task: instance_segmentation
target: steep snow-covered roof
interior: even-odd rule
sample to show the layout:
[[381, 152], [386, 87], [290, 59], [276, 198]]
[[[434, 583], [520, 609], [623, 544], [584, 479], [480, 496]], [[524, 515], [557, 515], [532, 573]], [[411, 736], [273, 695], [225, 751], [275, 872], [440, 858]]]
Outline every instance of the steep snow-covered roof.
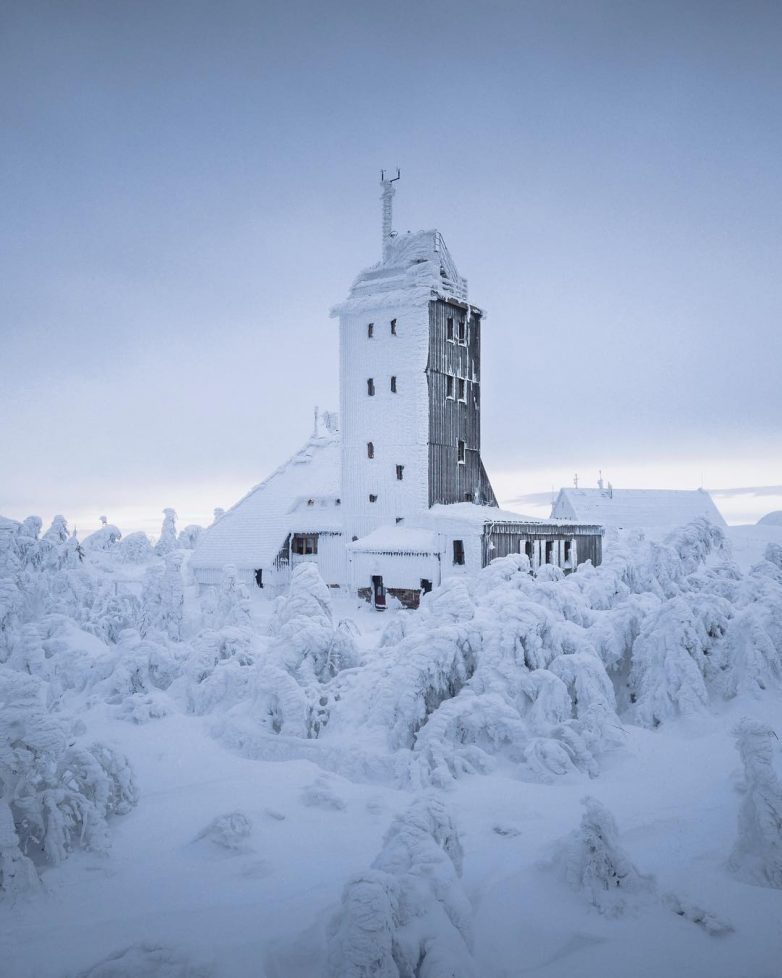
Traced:
[[692, 490], [646, 490], [636, 489], [562, 488], [552, 507], [551, 518], [575, 520], [621, 529], [665, 529], [684, 525], [699, 517], [705, 517], [717, 525], [724, 526], [725, 522], [708, 492], [702, 489]]
[[325, 432], [311, 437], [304, 447], [265, 480], [254, 488], [201, 535], [188, 565], [194, 569], [219, 569], [229, 563], [241, 569], [261, 569], [270, 567], [290, 532], [341, 531], [340, 507], [337, 503], [340, 491], [340, 442], [338, 433]]
[[460, 276], [440, 233], [434, 229], [396, 236], [388, 242], [386, 258], [361, 272], [353, 283], [347, 300], [331, 309], [331, 316], [337, 316], [346, 313], [356, 313], [374, 308], [381, 304], [395, 307], [426, 302], [434, 295], [467, 302], [467, 281]]

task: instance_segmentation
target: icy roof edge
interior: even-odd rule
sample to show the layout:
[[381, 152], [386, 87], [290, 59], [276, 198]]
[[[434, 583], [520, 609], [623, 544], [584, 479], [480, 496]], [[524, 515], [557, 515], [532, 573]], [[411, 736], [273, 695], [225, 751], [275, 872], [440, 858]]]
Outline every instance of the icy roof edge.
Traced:
[[429, 230], [395, 237], [389, 244], [389, 252], [383, 260], [361, 271], [352, 284], [347, 299], [329, 310], [332, 318], [347, 312], [359, 312], [380, 306], [419, 305], [434, 296], [467, 304], [468, 298], [467, 280], [460, 276], [439, 231]]

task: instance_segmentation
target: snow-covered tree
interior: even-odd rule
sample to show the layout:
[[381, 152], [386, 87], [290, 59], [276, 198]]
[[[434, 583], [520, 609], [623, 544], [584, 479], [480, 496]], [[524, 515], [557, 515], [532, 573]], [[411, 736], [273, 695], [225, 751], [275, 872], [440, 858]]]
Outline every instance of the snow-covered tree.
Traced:
[[471, 908], [460, 882], [463, 855], [459, 835], [441, 799], [426, 795], [418, 798], [405, 813], [395, 818], [385, 838], [382, 849], [369, 870], [352, 878], [344, 889], [341, 911], [331, 925], [328, 955], [328, 975], [332, 978], [413, 978], [471, 978], [477, 974], [471, 952]]
[[182, 634], [184, 595], [181, 574], [181, 555], [170, 553], [166, 558], [164, 567], [154, 566], [148, 569], [144, 577], [141, 601], [142, 605], [140, 627], [141, 634], [145, 636], [155, 630], [161, 631], [174, 640], [179, 640]]
[[[40, 680], [6, 668], [0, 671], [0, 798], [11, 812], [19, 852], [38, 862], [60, 863], [77, 845], [103, 851], [109, 844], [106, 820], [110, 815], [127, 813], [137, 801], [137, 791], [128, 761], [103, 744], [94, 744], [85, 748], [76, 744], [66, 723], [47, 714], [44, 688]], [[10, 831], [4, 831], [5, 858], [19, 859], [13, 852], [13, 841]]]
[[85, 552], [109, 551], [122, 537], [122, 533], [116, 526], [109, 524], [106, 516], [100, 516], [101, 527], [93, 533], [87, 536], [82, 542], [82, 546]]
[[128, 563], [144, 563], [150, 561], [154, 555], [154, 549], [148, 537], [142, 531], [136, 531], [125, 536], [119, 541], [117, 549], [121, 560]]
[[782, 889], [782, 785], [773, 767], [773, 753], [778, 740], [772, 728], [760, 722], [745, 718], [735, 728], [736, 745], [742, 760], [744, 772], [744, 796], [739, 812], [737, 840], [730, 858], [730, 866], [739, 877], [747, 881]]
[[155, 547], [155, 551], [158, 556], [165, 556], [177, 549], [176, 514], [175, 510], [171, 508], [167, 508], [163, 510], [164, 518], [161, 529], [161, 534]]
[[195, 549], [203, 529], [200, 525], [194, 524], [189, 524], [178, 534], [177, 541], [177, 547], [180, 549]]
[[313, 563], [303, 562], [294, 567], [287, 595], [281, 599], [275, 611], [272, 629], [277, 635], [277, 648], [279, 656], [287, 669], [298, 676], [303, 683], [325, 682], [343, 669], [356, 664], [357, 654], [352, 634], [334, 621], [330, 592]]
[[610, 812], [598, 801], [590, 796], [581, 800], [585, 810], [579, 827], [567, 841], [563, 855], [559, 860], [566, 881], [576, 891], [584, 894], [590, 903], [601, 913], [611, 916], [620, 915], [630, 905], [655, 891], [654, 877], [641, 874], [619, 844], [616, 822]]

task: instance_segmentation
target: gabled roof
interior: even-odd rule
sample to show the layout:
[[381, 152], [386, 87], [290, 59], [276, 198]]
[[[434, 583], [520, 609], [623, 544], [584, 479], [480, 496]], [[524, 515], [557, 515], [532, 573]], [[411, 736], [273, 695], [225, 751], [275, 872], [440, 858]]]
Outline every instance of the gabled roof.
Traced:
[[460, 276], [440, 233], [436, 229], [395, 236], [388, 241], [386, 258], [361, 272], [352, 285], [348, 298], [330, 311], [332, 316], [373, 309], [381, 305], [396, 307], [403, 305], [416, 305], [430, 300], [434, 296], [467, 303], [467, 281]]
[[303, 448], [226, 512], [201, 535], [190, 561], [192, 569], [219, 569], [230, 563], [241, 569], [263, 569], [271, 567], [289, 532], [342, 531], [341, 509], [337, 502], [340, 491], [340, 441], [338, 433], [325, 432], [312, 436]]
[[562, 488], [552, 507], [551, 518], [575, 520], [621, 529], [670, 529], [686, 524], [699, 517], [705, 517], [716, 525], [725, 526], [725, 522], [708, 492], [702, 489], [691, 490], [593, 489]]

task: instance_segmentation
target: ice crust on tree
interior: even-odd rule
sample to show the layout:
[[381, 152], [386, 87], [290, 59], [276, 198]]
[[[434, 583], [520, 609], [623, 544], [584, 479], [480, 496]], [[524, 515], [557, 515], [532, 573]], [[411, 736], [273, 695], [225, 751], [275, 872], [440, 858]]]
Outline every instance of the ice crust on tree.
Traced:
[[608, 916], [618, 916], [655, 892], [655, 878], [640, 873], [619, 843], [617, 825], [611, 813], [594, 797], [585, 797], [582, 801], [584, 808], [580, 826], [567, 841], [559, 863], [563, 877], [574, 890], [582, 894], [599, 912]]
[[775, 732], [767, 725], [745, 718], [735, 728], [736, 745], [742, 761], [744, 773], [743, 798], [738, 817], [738, 835], [730, 860], [730, 867], [744, 881], [782, 889], [782, 784], [773, 767], [773, 752], [780, 745]]
[[472, 955], [472, 909], [461, 884], [463, 852], [457, 829], [443, 801], [435, 796], [421, 796], [405, 812], [395, 818], [371, 867], [348, 881], [343, 892], [341, 910], [331, 925], [326, 978], [407, 978], [415, 975], [424, 978], [474, 978], [476, 972]]

